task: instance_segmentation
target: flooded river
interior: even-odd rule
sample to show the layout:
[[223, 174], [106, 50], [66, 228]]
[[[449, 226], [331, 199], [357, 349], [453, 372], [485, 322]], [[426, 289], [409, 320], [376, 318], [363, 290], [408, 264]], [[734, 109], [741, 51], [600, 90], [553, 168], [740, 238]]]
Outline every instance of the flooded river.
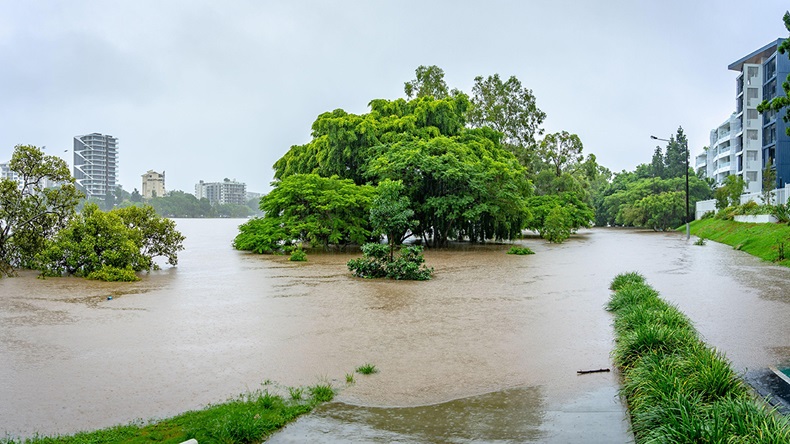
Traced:
[[[778, 268], [723, 245], [694, 246], [681, 235], [627, 230], [591, 229], [558, 246], [534, 238], [520, 241], [538, 253], [531, 256], [506, 255], [506, 245], [471, 246], [458, 251], [427, 251], [425, 260], [437, 270], [429, 282], [374, 281], [352, 278], [344, 263], [356, 254], [311, 254], [306, 263], [293, 263], [281, 256], [260, 256], [235, 251], [229, 246], [240, 220], [177, 220], [187, 239], [177, 267], [155, 272], [132, 284], [104, 283], [72, 278], [35, 279], [35, 272], [0, 281], [0, 434], [65, 433], [175, 414], [257, 388], [267, 379], [288, 386], [328, 381], [340, 389], [337, 400], [275, 435], [271, 442], [580, 442], [626, 442], [630, 439], [625, 413], [617, 395], [618, 381], [615, 372], [577, 376], [576, 371], [609, 367], [612, 344], [611, 316], [603, 310], [612, 276], [623, 271], [639, 270], [657, 290], [687, 313], [707, 341], [725, 352], [739, 371], [790, 362], [790, 269]], [[373, 363], [381, 372], [345, 384], [345, 375], [364, 363]]]

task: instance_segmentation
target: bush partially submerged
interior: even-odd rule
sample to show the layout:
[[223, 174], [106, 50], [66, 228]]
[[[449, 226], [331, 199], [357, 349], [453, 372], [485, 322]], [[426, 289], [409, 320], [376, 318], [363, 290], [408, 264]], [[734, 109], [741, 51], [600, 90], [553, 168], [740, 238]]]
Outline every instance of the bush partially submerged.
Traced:
[[139, 278], [131, 267], [121, 268], [109, 266], [102, 266], [100, 269], [92, 272], [87, 275], [87, 279], [114, 282], [129, 282], [138, 281]]
[[424, 266], [423, 248], [419, 246], [413, 246], [403, 247], [397, 257], [390, 258], [389, 245], [374, 243], [367, 243], [362, 246], [363, 257], [350, 260], [347, 264], [348, 268], [355, 276], [367, 278], [388, 278], [402, 280], [429, 280], [434, 269]]
[[508, 250], [507, 254], [524, 255], [529, 255], [536, 254], [530, 248], [526, 247], [519, 247], [513, 246]]

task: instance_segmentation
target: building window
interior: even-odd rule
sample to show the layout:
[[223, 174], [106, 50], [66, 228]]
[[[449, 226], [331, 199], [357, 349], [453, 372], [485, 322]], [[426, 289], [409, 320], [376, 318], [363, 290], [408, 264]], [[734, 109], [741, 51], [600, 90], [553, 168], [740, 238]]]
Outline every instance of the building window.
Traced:
[[754, 120], [758, 119], [758, 111], [755, 109], [747, 109], [747, 119]]
[[768, 109], [763, 112], [763, 124], [767, 124], [775, 120], [776, 116], [776, 111], [771, 109]]
[[775, 78], [774, 78], [766, 84], [764, 88], [764, 92], [763, 96], [765, 100], [771, 100], [775, 97], [776, 97], [777, 92], [776, 91], [776, 85], [777, 83]]
[[774, 57], [769, 60], [769, 61], [765, 63], [764, 67], [765, 69], [765, 73], [764, 80], [767, 81], [776, 75], [776, 58]]
[[774, 143], [776, 140], [776, 124], [774, 123], [764, 128], [763, 134], [763, 145], [768, 145]]
[[759, 71], [758, 67], [754, 66], [751, 66], [747, 68], [747, 85], [751, 86], [752, 85], [756, 85], [759, 80]]
[[746, 181], [749, 182], [756, 182], [757, 180], [757, 172], [755, 171], [747, 171], [746, 174]]

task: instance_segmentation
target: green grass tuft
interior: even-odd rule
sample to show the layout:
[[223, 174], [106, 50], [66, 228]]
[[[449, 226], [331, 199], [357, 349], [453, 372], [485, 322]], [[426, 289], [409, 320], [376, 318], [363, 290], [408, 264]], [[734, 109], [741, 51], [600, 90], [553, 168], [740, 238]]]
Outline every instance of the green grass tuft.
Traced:
[[356, 368], [356, 372], [364, 375], [368, 375], [373, 374], [378, 372], [378, 370], [375, 365], [367, 363], [363, 365]]
[[645, 279], [642, 275], [637, 272], [629, 272], [617, 275], [613, 280], [610, 285], [610, 289], [614, 291], [618, 291], [625, 286], [633, 284], [645, 284]]

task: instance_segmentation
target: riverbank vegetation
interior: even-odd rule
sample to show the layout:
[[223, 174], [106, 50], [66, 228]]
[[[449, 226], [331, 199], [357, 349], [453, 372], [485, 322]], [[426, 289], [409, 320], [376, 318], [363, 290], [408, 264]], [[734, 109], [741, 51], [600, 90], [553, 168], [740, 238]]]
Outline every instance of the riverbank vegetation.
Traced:
[[177, 265], [177, 252], [183, 249], [183, 237], [176, 229], [173, 221], [159, 217], [151, 206], [119, 208], [105, 212], [90, 202], [77, 214], [76, 209], [83, 194], [76, 189], [75, 182], [63, 160], [54, 156], [48, 156], [35, 146], [16, 146], [9, 169], [18, 176], [19, 182], [8, 178], [0, 179], [0, 275], [12, 275], [15, 268], [39, 269], [45, 277], [69, 274], [96, 279], [116, 281], [137, 280], [136, 272], [159, 268], [153, 258], [165, 257], [170, 265]]
[[627, 402], [631, 417], [632, 428], [637, 443], [660, 442], [790, 442], [790, 420], [769, 409], [762, 400], [755, 399], [745, 384], [732, 369], [724, 356], [701, 341], [688, 318], [675, 307], [663, 301], [655, 290], [646, 284], [644, 278], [635, 272], [616, 276], [610, 287], [614, 292], [606, 308], [613, 313], [616, 344], [613, 353], [614, 362], [621, 369], [623, 380], [621, 392]]
[[[628, 226], [649, 228], [659, 231], [674, 229], [684, 223], [686, 215], [685, 190], [685, 180], [688, 151], [687, 140], [682, 128], [679, 128], [675, 135], [671, 136], [664, 151], [661, 147], [656, 147], [651, 163], [638, 165], [634, 171], [617, 173], [613, 179], [597, 197], [595, 204], [595, 221], [597, 226]], [[689, 207], [693, 209], [697, 201], [713, 198], [713, 192], [709, 183], [689, 171]]]
[[[262, 198], [259, 206], [265, 215], [242, 226], [234, 244], [237, 249], [273, 254], [293, 244], [329, 247], [378, 242], [385, 237], [393, 253], [404, 238], [411, 237], [429, 247], [445, 247], [452, 241], [480, 242], [518, 238], [524, 228], [535, 228], [553, 242], [562, 242], [571, 232], [591, 225], [593, 193], [609, 180], [608, 170], [599, 166], [593, 155], [583, 157], [581, 139], [565, 130], [540, 139], [545, 114], [537, 107], [535, 96], [514, 77], [504, 81], [497, 75], [476, 78], [471, 96], [446, 86], [443, 70], [435, 66], [417, 68], [415, 79], [405, 83], [406, 99], [373, 99], [368, 113], [356, 115], [339, 109], [319, 115], [312, 126], [312, 140], [306, 144], [294, 146], [274, 164], [275, 176], [272, 192]], [[529, 201], [536, 196], [558, 196], [537, 201]], [[540, 213], [547, 217], [534, 218], [533, 206]]]
[[233, 443], [244, 444], [261, 442], [270, 435], [298, 417], [313, 410], [318, 404], [332, 400], [335, 393], [333, 388], [327, 384], [318, 384], [307, 388], [289, 389], [287, 398], [270, 392], [266, 389], [240, 395], [223, 403], [211, 405], [201, 410], [192, 411], [170, 418], [147, 423], [136, 423], [66, 436], [38, 436], [26, 439], [0, 438], [0, 444], [81, 444], [112, 443], [139, 444], [155, 442], [169, 444], [177, 444], [194, 438], [200, 443]]
[[[787, 224], [765, 223], [745, 223], [715, 218], [706, 218], [690, 223], [691, 233], [701, 238], [707, 239], [728, 245], [758, 257], [764, 260], [774, 262], [790, 268], [790, 228]], [[787, 254], [784, 253], [787, 247]]]

